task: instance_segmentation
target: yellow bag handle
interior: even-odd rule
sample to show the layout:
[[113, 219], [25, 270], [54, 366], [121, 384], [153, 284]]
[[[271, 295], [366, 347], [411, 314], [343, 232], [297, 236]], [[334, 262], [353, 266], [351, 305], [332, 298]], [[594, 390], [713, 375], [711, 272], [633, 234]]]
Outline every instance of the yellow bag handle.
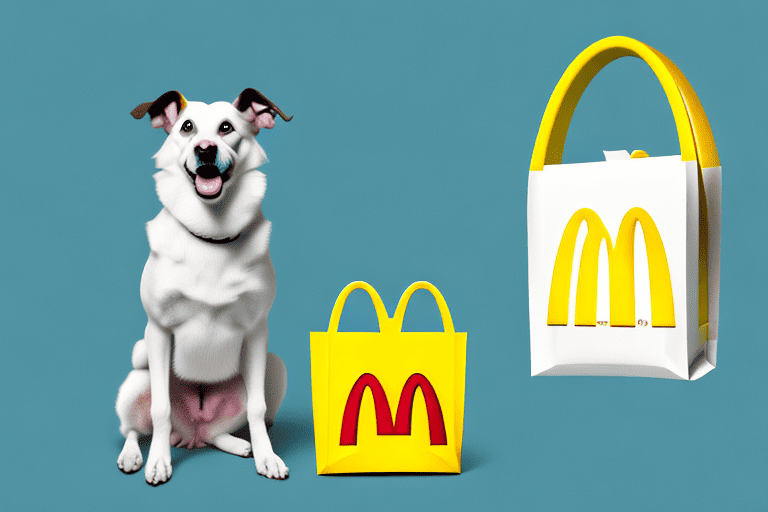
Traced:
[[351, 292], [358, 289], [363, 289], [368, 293], [372, 300], [379, 323], [380, 332], [390, 331], [390, 320], [387, 314], [386, 309], [381, 298], [374, 288], [366, 282], [362, 281], [356, 281], [347, 285], [340, 293], [333, 307], [329, 323], [328, 332], [338, 332], [338, 327], [340, 319], [346, 300]]
[[358, 289], [364, 289], [371, 297], [378, 319], [380, 332], [401, 332], [405, 311], [411, 296], [417, 289], [426, 289], [431, 292], [437, 303], [443, 322], [445, 332], [454, 333], [454, 327], [448, 307], [441, 293], [431, 283], [424, 281], [415, 282], [404, 291], [398, 303], [394, 318], [389, 318], [382, 300], [374, 288], [364, 281], [356, 281], [347, 285], [340, 293], [334, 305], [329, 322], [328, 332], [334, 333], [338, 332], [339, 321], [346, 301], [351, 292]]
[[448, 333], [455, 333], [451, 315], [446, 302], [444, 298], [437, 288], [429, 282], [424, 281], [420, 281], [412, 284], [404, 291], [398, 303], [393, 319], [399, 331], [401, 331], [405, 313], [408, 303], [412, 295], [416, 290], [423, 289], [430, 291], [436, 301], [443, 321], [444, 331]]
[[621, 57], [632, 56], [642, 59], [649, 65], [659, 80], [666, 94], [673, 113], [680, 143], [682, 161], [698, 161], [700, 168], [720, 167], [717, 150], [707, 117], [695, 92], [681, 71], [662, 53], [636, 39], [620, 36], [613, 36], [598, 41], [581, 52], [567, 68], [554, 90], [547, 105], [536, 140], [530, 167], [531, 171], [542, 171], [544, 165], [560, 164], [566, 136], [573, 113], [582, 94], [595, 75], [609, 63]]

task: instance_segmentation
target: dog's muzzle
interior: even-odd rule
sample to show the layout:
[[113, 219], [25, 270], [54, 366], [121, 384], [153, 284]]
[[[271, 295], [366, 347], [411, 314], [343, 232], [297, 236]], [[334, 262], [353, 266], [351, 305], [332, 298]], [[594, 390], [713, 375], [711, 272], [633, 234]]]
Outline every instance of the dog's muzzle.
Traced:
[[215, 145], [209, 145], [205, 146], [197, 145], [194, 150], [197, 166], [194, 172], [189, 169], [185, 162], [184, 167], [189, 176], [192, 181], [198, 196], [204, 199], [214, 199], [220, 196], [223, 189], [223, 185], [231, 177], [233, 166], [233, 162], [226, 164], [219, 158], [218, 149]]

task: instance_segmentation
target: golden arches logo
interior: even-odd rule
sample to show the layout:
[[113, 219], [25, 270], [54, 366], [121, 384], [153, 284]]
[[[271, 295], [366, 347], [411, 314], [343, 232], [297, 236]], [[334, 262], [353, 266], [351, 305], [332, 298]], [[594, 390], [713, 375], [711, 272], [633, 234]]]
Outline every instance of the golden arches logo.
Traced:
[[557, 254], [552, 277], [547, 321], [548, 325], [567, 325], [571, 275], [577, 235], [583, 221], [587, 222], [587, 234], [582, 251], [577, 282], [574, 326], [596, 326], [598, 257], [601, 243], [605, 239], [609, 262], [610, 325], [617, 327], [634, 327], [635, 322], [634, 242], [636, 224], [640, 223], [643, 230], [648, 261], [652, 322], [652, 327], [675, 327], [675, 317], [671, 281], [668, 263], [662, 240], [657, 228], [650, 215], [643, 208], [636, 207], [629, 210], [622, 220], [614, 248], [609, 234], [601, 219], [593, 210], [586, 208], [577, 211], [566, 225]]

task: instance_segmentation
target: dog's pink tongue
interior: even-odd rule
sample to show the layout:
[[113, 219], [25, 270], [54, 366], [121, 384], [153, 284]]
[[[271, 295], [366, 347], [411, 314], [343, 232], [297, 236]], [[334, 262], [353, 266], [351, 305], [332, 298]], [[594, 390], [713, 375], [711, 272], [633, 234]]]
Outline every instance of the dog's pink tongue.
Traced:
[[203, 195], [214, 195], [218, 193], [221, 189], [222, 185], [222, 180], [221, 175], [211, 179], [202, 178], [201, 176], [197, 175], [195, 179], [195, 185], [198, 192]]

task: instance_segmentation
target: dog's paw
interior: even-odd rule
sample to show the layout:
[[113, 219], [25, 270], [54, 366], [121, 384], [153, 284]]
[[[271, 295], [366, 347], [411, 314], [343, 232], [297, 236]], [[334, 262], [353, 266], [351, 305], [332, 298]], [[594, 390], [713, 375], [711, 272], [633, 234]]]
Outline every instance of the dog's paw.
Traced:
[[137, 472], [143, 466], [143, 458], [139, 446], [126, 443], [118, 458], [117, 463], [118, 468], [123, 472], [127, 474], [131, 474]]
[[250, 458], [252, 455], [251, 443], [243, 439], [225, 433], [215, 437], [210, 443], [225, 452], [245, 458]]
[[255, 464], [258, 473], [268, 478], [282, 480], [287, 479], [289, 475], [289, 470], [281, 459], [277, 455], [272, 452], [261, 454], [254, 454]]
[[151, 447], [145, 470], [145, 479], [148, 484], [155, 486], [157, 486], [167, 482], [171, 478], [172, 470], [170, 452], [167, 453], [160, 456], [153, 454]]

